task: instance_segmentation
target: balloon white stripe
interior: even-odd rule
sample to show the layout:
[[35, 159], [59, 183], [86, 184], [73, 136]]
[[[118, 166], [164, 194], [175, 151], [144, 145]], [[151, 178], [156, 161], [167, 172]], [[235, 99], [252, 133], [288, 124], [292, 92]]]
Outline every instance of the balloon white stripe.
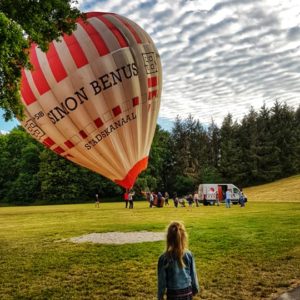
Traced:
[[106, 17], [122, 32], [124, 36], [126, 36], [129, 44], [132, 55], [135, 59], [139, 72], [139, 84], [141, 93], [142, 113], [141, 111], [142, 118], [139, 118], [139, 123], [138, 121], [137, 128], [138, 136], [137, 138], [140, 144], [138, 148], [142, 148], [142, 157], [148, 156], [144, 149], [143, 145], [145, 144], [144, 142], [148, 135], [147, 133], [148, 129], [148, 122], [154, 121], [149, 118], [148, 113], [147, 96], [148, 98], [147, 85], [147, 80], [148, 76], [144, 71], [144, 63], [142, 59], [142, 55], [139, 44], [137, 44], [136, 40], [131, 31], [127, 27], [123, 26], [123, 23], [116, 16], [110, 15]]

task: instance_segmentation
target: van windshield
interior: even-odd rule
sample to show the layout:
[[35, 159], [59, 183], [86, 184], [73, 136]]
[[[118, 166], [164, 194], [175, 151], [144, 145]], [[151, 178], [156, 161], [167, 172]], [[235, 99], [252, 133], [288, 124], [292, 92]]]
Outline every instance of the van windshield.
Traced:
[[237, 188], [233, 188], [233, 192], [235, 193], [239, 193], [239, 190]]

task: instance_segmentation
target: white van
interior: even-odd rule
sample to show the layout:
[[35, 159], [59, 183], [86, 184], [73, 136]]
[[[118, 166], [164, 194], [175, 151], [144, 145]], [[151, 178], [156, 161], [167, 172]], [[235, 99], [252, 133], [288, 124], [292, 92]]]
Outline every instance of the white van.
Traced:
[[214, 205], [217, 201], [222, 202], [226, 201], [225, 200], [226, 191], [229, 190], [231, 194], [231, 202], [236, 205], [239, 201], [241, 193], [240, 189], [235, 186], [236, 185], [230, 184], [226, 184], [221, 183], [223, 184], [200, 184], [199, 186], [198, 193], [200, 202], [204, 204], [205, 205], [209, 205], [207, 204]]

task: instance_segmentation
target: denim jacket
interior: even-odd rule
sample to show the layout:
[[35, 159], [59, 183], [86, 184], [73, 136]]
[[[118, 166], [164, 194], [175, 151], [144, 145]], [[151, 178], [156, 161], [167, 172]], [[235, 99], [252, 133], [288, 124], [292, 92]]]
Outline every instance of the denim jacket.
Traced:
[[172, 259], [168, 259], [165, 253], [160, 256], [158, 262], [158, 269], [157, 267], [158, 275], [158, 292], [157, 296], [159, 300], [163, 299], [165, 289], [182, 289], [191, 286], [194, 295], [199, 292], [199, 287], [197, 275], [194, 258], [190, 251], [186, 251], [183, 256], [183, 260], [185, 264], [185, 267], [181, 268], [178, 264], [177, 260]]

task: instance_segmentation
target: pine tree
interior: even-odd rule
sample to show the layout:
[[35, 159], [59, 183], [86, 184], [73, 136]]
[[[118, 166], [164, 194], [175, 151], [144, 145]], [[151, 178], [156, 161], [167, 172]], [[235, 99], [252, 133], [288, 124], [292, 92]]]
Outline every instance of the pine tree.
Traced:
[[184, 174], [185, 170], [188, 168], [189, 160], [189, 149], [187, 133], [186, 132], [183, 121], [177, 116], [176, 120], [175, 120], [171, 135], [172, 145], [172, 150], [174, 162], [172, 172], [175, 174]]
[[219, 167], [220, 161], [220, 130], [213, 120], [212, 120], [208, 128], [207, 135], [208, 135], [209, 145], [209, 158], [208, 160], [210, 165], [217, 169]]
[[239, 159], [241, 156], [240, 151], [241, 151], [237, 135], [238, 125], [235, 121], [233, 124], [232, 115], [228, 114], [224, 119], [220, 131], [221, 136], [220, 143], [220, 171], [224, 179], [229, 182], [238, 182], [238, 174], [239, 170], [238, 170], [240, 162]]
[[280, 177], [286, 177], [296, 173], [297, 167], [296, 159], [297, 153], [297, 135], [295, 115], [292, 108], [288, 107], [286, 103], [282, 105], [277, 100], [271, 110], [272, 115], [270, 120], [272, 137], [274, 142], [276, 146], [279, 150], [280, 172]]
[[258, 116], [252, 107], [249, 112], [242, 120], [239, 130], [238, 134], [239, 138], [239, 142], [241, 149], [239, 161], [240, 161], [239, 168], [239, 174], [238, 174], [240, 185], [248, 186], [255, 182], [258, 175], [258, 163], [257, 150], [258, 152], [257, 143], [258, 136], [257, 123], [257, 118]]
[[223, 181], [222, 177], [219, 170], [220, 168], [220, 130], [213, 120], [212, 120], [208, 128], [206, 133], [208, 141], [208, 156], [206, 164], [202, 167], [201, 171], [202, 175], [201, 182], [208, 183], [219, 183]]
[[260, 110], [257, 121], [257, 131], [258, 129], [257, 146], [257, 179], [257, 183], [270, 182], [280, 177], [281, 170], [280, 161], [280, 150], [277, 146], [274, 140], [272, 133], [272, 125], [271, 121], [270, 112], [264, 104]]

